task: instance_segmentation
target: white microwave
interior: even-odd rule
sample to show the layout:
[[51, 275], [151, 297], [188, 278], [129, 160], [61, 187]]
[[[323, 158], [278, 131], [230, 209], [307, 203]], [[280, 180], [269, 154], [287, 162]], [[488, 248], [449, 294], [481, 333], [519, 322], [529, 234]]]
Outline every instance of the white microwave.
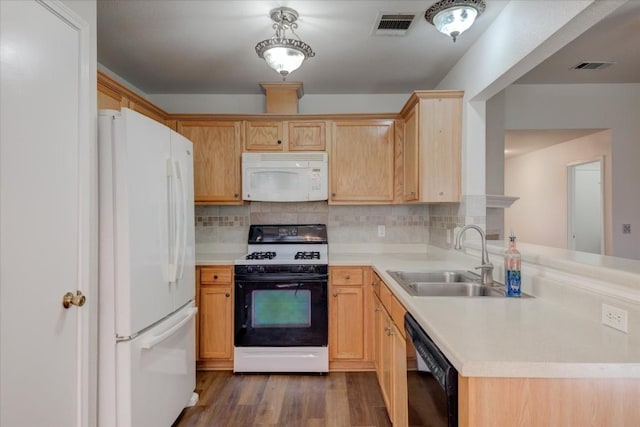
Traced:
[[242, 153], [242, 190], [243, 200], [254, 201], [283, 202], [294, 202], [328, 200], [328, 155], [324, 152], [288, 152], [284, 153]]

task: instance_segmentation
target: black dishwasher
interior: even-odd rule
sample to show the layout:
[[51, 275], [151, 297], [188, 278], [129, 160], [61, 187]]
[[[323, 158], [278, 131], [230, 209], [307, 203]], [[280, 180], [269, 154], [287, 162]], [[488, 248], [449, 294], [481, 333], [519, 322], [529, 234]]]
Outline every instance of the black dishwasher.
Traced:
[[[439, 414], [448, 427], [457, 427], [458, 423], [458, 372], [442, 353], [413, 317], [406, 312], [404, 321], [407, 334], [416, 350], [416, 357], [422, 360], [430, 373], [410, 372], [408, 374], [410, 425], [434, 425]], [[430, 390], [426, 387], [421, 386], [412, 388], [412, 375], [432, 375], [442, 390]], [[421, 417], [416, 415], [417, 420], [429, 418], [425, 421], [413, 423], [411, 419], [413, 412], [419, 411], [427, 405], [433, 408], [433, 413]]]

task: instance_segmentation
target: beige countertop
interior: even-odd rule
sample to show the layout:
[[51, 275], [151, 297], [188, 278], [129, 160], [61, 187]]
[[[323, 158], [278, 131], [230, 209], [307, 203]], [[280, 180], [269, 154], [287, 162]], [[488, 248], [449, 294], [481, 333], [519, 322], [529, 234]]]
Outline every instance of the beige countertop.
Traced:
[[[461, 375], [472, 377], [608, 378], [640, 378], [640, 333], [635, 317], [640, 309], [637, 305], [631, 305], [628, 334], [603, 326], [599, 318], [591, 313], [584, 313], [577, 309], [566, 309], [572, 301], [559, 301], [556, 293], [552, 298], [545, 294], [530, 298], [412, 297], [388, 274], [387, 270], [472, 269], [480, 262], [477, 256], [430, 247], [422, 252], [420, 248], [411, 247], [405, 252], [399, 247], [389, 252], [373, 254], [360, 252], [354, 247], [335, 247], [344, 251], [330, 250], [329, 265], [358, 265], [371, 266], [381, 277], [392, 291], [456, 368]], [[231, 264], [243, 253], [203, 253], [197, 255], [197, 265]], [[523, 291], [535, 294], [533, 286], [528, 290], [526, 278], [523, 282]], [[493, 264], [500, 270], [501, 260], [492, 254]], [[604, 267], [596, 273], [601, 279], [607, 277]], [[564, 299], [573, 299], [572, 293], [562, 292]], [[635, 279], [633, 271], [624, 272]], [[633, 280], [630, 291], [636, 290]], [[577, 292], [591, 292], [585, 288]]]

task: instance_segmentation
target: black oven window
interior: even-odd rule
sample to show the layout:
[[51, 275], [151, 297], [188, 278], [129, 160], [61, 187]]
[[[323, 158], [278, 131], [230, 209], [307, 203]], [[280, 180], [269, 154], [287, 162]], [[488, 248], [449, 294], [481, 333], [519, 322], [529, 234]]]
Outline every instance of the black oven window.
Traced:
[[302, 289], [296, 290], [266, 289], [252, 291], [252, 328], [270, 328], [274, 327], [285, 328], [307, 328], [311, 326], [311, 294], [310, 290]]

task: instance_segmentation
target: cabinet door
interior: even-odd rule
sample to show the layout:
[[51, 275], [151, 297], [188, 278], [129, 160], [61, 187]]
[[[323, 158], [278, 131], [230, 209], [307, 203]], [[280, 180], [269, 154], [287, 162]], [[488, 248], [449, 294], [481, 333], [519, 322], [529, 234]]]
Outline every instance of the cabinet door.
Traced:
[[364, 325], [365, 321], [364, 310], [364, 290], [362, 285], [358, 286], [333, 286], [331, 290], [330, 313], [329, 346], [330, 360], [353, 359], [361, 360], [365, 358], [365, 338]]
[[382, 305], [378, 297], [374, 293], [373, 300], [374, 322], [373, 321], [374, 329], [374, 364], [379, 384], [383, 384], [382, 371], [382, 345], [384, 341], [383, 337], [384, 323], [384, 319]]
[[390, 318], [386, 311], [382, 308], [380, 312], [381, 316], [381, 325], [382, 327], [379, 333], [381, 343], [380, 346], [380, 385], [384, 400], [389, 413], [390, 419], [394, 420], [392, 395], [392, 375], [393, 351], [392, 340], [390, 335], [392, 323]]
[[233, 309], [232, 286], [224, 286], [213, 285], [200, 287], [199, 304], [199, 359], [232, 359]]
[[215, 203], [236, 204], [243, 203], [240, 196], [241, 190], [241, 172], [240, 168], [241, 148], [241, 122], [237, 121], [180, 121], [177, 126], [179, 132], [193, 142], [194, 158], [194, 197], [196, 203]]
[[398, 325], [392, 322], [390, 324], [390, 341], [391, 365], [390, 370], [391, 382], [391, 407], [390, 412], [393, 425], [400, 426], [404, 426], [408, 425], [407, 380], [406, 343]]
[[394, 193], [394, 122], [390, 120], [365, 120], [346, 122], [334, 122], [332, 132], [331, 161], [331, 193], [330, 202], [392, 203]]
[[245, 121], [246, 146], [245, 147], [246, 151], [284, 151], [283, 136], [283, 123], [278, 121]]
[[421, 200], [429, 202], [456, 202], [460, 201], [461, 185], [461, 98], [443, 98], [422, 100], [420, 106], [422, 148], [421, 159], [422, 176], [420, 194]]
[[326, 147], [326, 123], [323, 121], [309, 121], [301, 122], [296, 121], [288, 123], [288, 133], [289, 151], [324, 151]]
[[419, 197], [419, 112], [419, 104], [416, 105], [407, 116], [404, 123], [404, 141], [402, 154], [403, 158], [403, 201], [416, 201]]

